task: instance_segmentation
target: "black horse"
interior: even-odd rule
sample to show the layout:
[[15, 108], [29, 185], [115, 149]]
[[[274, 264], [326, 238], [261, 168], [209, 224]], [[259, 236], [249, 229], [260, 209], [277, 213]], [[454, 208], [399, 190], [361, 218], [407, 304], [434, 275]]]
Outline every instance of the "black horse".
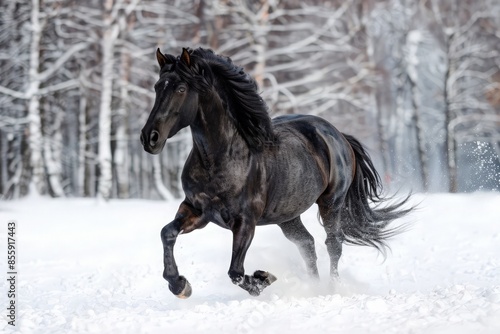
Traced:
[[140, 136], [144, 149], [151, 154], [159, 154], [167, 140], [184, 127], [190, 126], [193, 139], [193, 147], [183, 169], [182, 180], [185, 197], [173, 221], [162, 229], [161, 234], [164, 250], [164, 278], [168, 281], [170, 290], [178, 297], [187, 298], [193, 293], [189, 282], [179, 274], [173, 253], [177, 235], [201, 228], [212, 222], [233, 232], [232, 257], [228, 273], [233, 283], [248, 291], [252, 295], [259, 295], [262, 290], [277, 279], [266, 271], [257, 271], [252, 275], [245, 275], [244, 267], [245, 256], [258, 225], [278, 224], [286, 237], [297, 245], [306, 263], [308, 272], [314, 277], [318, 277], [314, 239], [301, 222], [300, 215], [316, 202], [327, 235], [326, 244], [330, 259], [330, 271], [333, 278], [339, 277], [337, 268], [343, 243], [373, 246], [383, 252], [386, 246], [385, 240], [399, 232], [402, 227], [386, 228], [391, 221], [409, 212], [400, 208], [406, 201], [381, 208], [371, 208], [369, 202], [381, 203], [381, 182], [372, 162], [360, 143], [353, 137], [342, 133], [322, 118], [303, 115], [289, 115], [270, 119], [266, 104], [258, 94], [255, 81], [239, 67], [235, 66], [229, 58], [217, 55], [213, 51], [200, 48], [195, 50], [184, 49], [179, 57], [157, 51], [156, 56], [161, 69], [159, 80], [155, 83], [156, 101]]

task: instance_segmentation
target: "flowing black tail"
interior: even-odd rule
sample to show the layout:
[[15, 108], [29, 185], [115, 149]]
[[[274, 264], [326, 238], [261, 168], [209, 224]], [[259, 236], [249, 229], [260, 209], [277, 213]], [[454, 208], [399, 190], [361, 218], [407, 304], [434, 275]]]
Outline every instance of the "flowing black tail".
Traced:
[[[388, 246], [385, 240], [405, 230], [408, 225], [401, 225], [394, 227], [388, 228], [388, 225], [394, 220], [402, 217], [411, 211], [414, 208], [401, 209], [402, 206], [406, 204], [410, 196], [399, 202], [383, 206], [381, 204], [391, 199], [383, 198], [382, 193], [382, 186], [379, 174], [377, 173], [369, 156], [365, 151], [361, 143], [352, 136], [343, 134], [351, 146], [354, 152], [356, 161], [355, 177], [348, 191], [341, 214], [342, 228], [344, 235], [344, 241], [351, 244], [372, 246], [376, 248], [385, 256]], [[374, 208], [370, 207], [370, 202], [374, 203]]]

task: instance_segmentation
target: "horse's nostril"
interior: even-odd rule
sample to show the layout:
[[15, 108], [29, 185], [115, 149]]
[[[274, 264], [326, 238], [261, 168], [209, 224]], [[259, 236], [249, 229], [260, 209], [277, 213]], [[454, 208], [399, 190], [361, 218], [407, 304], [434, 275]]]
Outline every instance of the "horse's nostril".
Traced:
[[156, 146], [154, 145], [158, 142], [159, 138], [159, 133], [155, 130], [154, 129], [151, 133], [149, 143], [152, 146]]

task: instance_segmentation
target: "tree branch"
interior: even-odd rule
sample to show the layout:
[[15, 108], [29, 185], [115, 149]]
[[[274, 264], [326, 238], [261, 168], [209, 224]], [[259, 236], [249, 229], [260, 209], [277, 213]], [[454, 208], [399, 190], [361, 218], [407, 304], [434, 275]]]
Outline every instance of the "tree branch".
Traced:
[[0, 93], [11, 96], [15, 98], [22, 99], [27, 99], [29, 98], [26, 93], [22, 93], [14, 90], [12, 90], [6, 87], [0, 86]]
[[44, 71], [40, 73], [38, 73], [38, 79], [42, 82], [49, 78], [52, 75], [70, 58], [76, 53], [82, 50], [88, 46], [88, 43], [84, 42], [85, 43], [79, 43], [74, 45], [68, 50], [54, 63], [49, 68]]
[[71, 89], [75, 88], [79, 86], [79, 81], [77, 80], [72, 79], [67, 81], [56, 84], [39, 89], [38, 94], [39, 95], [44, 95], [55, 91]]

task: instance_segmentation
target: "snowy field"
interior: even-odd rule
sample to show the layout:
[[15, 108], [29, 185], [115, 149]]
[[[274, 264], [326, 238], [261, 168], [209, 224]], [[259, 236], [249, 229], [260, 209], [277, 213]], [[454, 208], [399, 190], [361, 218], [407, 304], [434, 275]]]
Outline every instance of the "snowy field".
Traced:
[[339, 267], [342, 283], [333, 287], [328, 284], [328, 261], [322, 228], [317, 221], [315, 207], [302, 216], [306, 226], [315, 237], [322, 282], [308, 282], [303, 262], [295, 246], [284, 238], [277, 226], [259, 227], [247, 257], [246, 271], [268, 270], [279, 278], [258, 297], [252, 297], [231, 283], [226, 274], [231, 254], [231, 232], [212, 225], [179, 238], [175, 250], [180, 272], [192, 283], [193, 293], [191, 299], [181, 300], [172, 295], [162, 277], [162, 249], [159, 233], [162, 227], [173, 218], [179, 202], [161, 202], [134, 200], [102, 202], [90, 199], [29, 199], [0, 203], [0, 246], [1, 250], [0, 265], [6, 276], [7, 221], [17, 221], [18, 278], [17, 325], [14, 329], [6, 323], [7, 279], [1, 279], [2, 320], [0, 333], [209, 333], [403, 333], [500, 333], [500, 193], [479, 193], [463, 195], [415, 195], [413, 203], [420, 202], [418, 211], [406, 219], [414, 223], [413, 229], [391, 240], [392, 251], [385, 260], [372, 249], [358, 246], [345, 246]]

